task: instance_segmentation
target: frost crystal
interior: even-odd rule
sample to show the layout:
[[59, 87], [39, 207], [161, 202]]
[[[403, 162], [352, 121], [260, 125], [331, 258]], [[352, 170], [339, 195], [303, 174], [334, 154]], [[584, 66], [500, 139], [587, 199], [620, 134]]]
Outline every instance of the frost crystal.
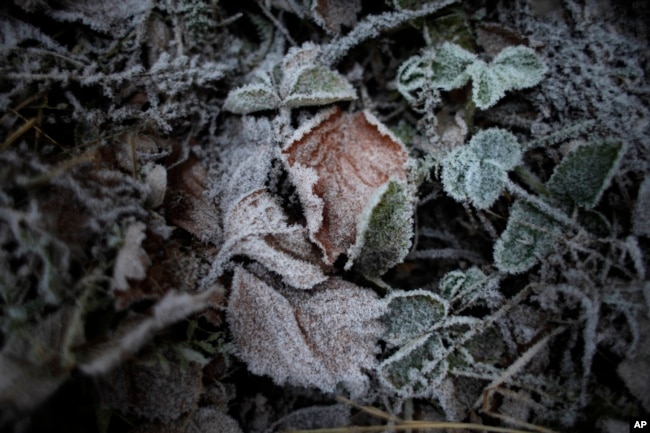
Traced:
[[286, 166], [298, 190], [307, 220], [310, 237], [322, 250], [325, 263], [333, 264], [337, 257], [347, 252], [357, 242], [357, 227], [360, 215], [378, 190], [391, 179], [406, 182], [408, 155], [402, 143], [368, 113], [345, 114], [340, 109], [332, 109], [320, 114], [300, 128], [282, 152]]
[[506, 228], [495, 244], [494, 251], [495, 265], [502, 271], [515, 274], [521, 273], [529, 269], [536, 264], [539, 259], [546, 255], [557, 241], [562, 229], [560, 224], [531, 205], [523, 201], [518, 201], [513, 204]]
[[598, 202], [603, 192], [608, 186], [617, 169], [625, 150], [624, 146], [618, 142], [604, 142], [599, 144], [581, 146], [569, 153], [557, 167], [547, 183], [549, 190], [558, 197], [587, 208], [593, 208]]
[[496, 128], [491, 128], [477, 133], [470, 141], [468, 146], [456, 148], [442, 160], [442, 180], [445, 191], [455, 199], [459, 201], [469, 200], [475, 206], [480, 209], [489, 208], [501, 194], [506, 184], [508, 171], [512, 169], [521, 162], [522, 152], [516, 138], [509, 132]]
[[327, 392], [333, 392], [340, 382], [355, 394], [364, 394], [368, 380], [362, 371], [375, 366], [375, 344], [382, 331], [378, 319], [383, 312], [383, 305], [372, 291], [363, 289], [339, 279], [331, 279], [310, 291], [288, 291], [282, 294], [251, 273], [240, 267], [235, 270], [227, 314], [227, 318], [239, 355], [247, 364], [251, 372], [272, 377], [280, 385], [288, 383], [300, 386], [316, 387]]

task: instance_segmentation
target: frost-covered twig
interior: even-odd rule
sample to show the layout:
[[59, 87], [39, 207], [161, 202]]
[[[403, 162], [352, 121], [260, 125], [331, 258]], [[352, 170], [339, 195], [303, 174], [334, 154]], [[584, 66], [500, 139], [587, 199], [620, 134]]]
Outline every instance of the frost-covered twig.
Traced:
[[394, 12], [388, 12], [383, 14], [371, 16], [360, 22], [346, 35], [342, 37], [336, 38], [330, 43], [323, 47], [323, 55], [322, 60], [324, 64], [331, 65], [336, 63], [349, 52], [352, 48], [365, 40], [376, 37], [382, 32], [399, 26], [407, 21], [422, 17], [436, 12], [445, 7], [457, 2], [459, 0], [435, 0], [425, 5], [417, 10], [405, 10]]

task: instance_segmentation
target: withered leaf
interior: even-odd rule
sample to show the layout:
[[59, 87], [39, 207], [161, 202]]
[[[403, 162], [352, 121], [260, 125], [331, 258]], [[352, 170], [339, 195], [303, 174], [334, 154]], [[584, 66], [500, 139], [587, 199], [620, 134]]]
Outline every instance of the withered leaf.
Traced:
[[218, 209], [205, 194], [207, 186], [207, 171], [196, 158], [192, 157], [186, 161], [168, 171], [168, 187], [165, 202], [166, 216], [169, 222], [186, 230], [194, 235], [202, 241], [218, 242], [221, 238], [220, 218]]
[[297, 288], [308, 289], [327, 279], [318, 264], [318, 258], [308, 240], [306, 230], [298, 224], [289, 225], [283, 210], [277, 201], [264, 189], [258, 189], [245, 196], [233, 207], [225, 218], [225, 241], [218, 259], [224, 263], [235, 255], [244, 255], [259, 262], [267, 268], [282, 276], [285, 283]]
[[367, 112], [349, 114], [335, 108], [322, 112], [297, 130], [294, 136], [282, 152], [286, 166], [298, 191], [307, 222], [310, 238], [322, 249], [324, 262], [332, 265], [341, 254], [346, 254], [355, 243], [357, 236], [357, 225], [360, 215], [375, 192], [391, 179], [406, 182], [408, 156], [404, 145], [373, 116]]
[[375, 367], [375, 344], [382, 331], [378, 319], [383, 313], [383, 305], [372, 291], [360, 288], [351, 283], [332, 278], [311, 291], [288, 291], [285, 296], [248, 271], [239, 266], [235, 271], [227, 314], [227, 318], [239, 356], [254, 374], [270, 376], [279, 386], [287, 383], [299, 386], [316, 387], [326, 392], [332, 392], [338, 384], [342, 383], [354, 393], [362, 393], [368, 381], [362, 370]]

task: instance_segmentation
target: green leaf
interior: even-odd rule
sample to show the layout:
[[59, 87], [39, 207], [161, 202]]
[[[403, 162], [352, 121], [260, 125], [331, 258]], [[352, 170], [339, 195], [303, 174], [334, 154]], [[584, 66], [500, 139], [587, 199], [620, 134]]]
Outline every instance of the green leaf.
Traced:
[[513, 274], [518, 274], [526, 271], [532, 267], [543, 257], [551, 251], [561, 232], [562, 227], [558, 222], [546, 215], [530, 204], [524, 201], [517, 201], [512, 206], [509, 219], [506, 228], [495, 244], [494, 253], [495, 263], [499, 270]]
[[595, 145], [587, 145], [581, 146], [569, 153], [556, 168], [553, 174], [547, 183], [547, 187], [555, 197], [589, 209], [594, 207], [598, 202], [604, 191], [608, 186], [617, 169], [625, 149], [622, 143], [606, 141]]
[[508, 89], [513, 89], [518, 90], [532, 87], [538, 84], [543, 78], [548, 69], [542, 60], [532, 49], [524, 46], [518, 46], [514, 47], [508, 47], [503, 50], [495, 57], [491, 63], [492, 68], [494, 71], [506, 85]]
[[274, 109], [278, 107], [280, 103], [280, 99], [275, 90], [266, 83], [251, 83], [230, 91], [224, 103], [224, 109], [233, 113], [240, 114], [248, 114], [253, 112]]
[[472, 267], [465, 271], [457, 270], [449, 272], [443, 277], [439, 284], [439, 288], [441, 293], [444, 298], [449, 299], [471, 292], [478, 290], [487, 279], [486, 275], [477, 267]]
[[477, 59], [476, 55], [464, 49], [457, 45], [449, 43], [444, 43], [440, 49], [434, 55], [431, 62], [431, 77], [433, 86], [445, 90], [450, 90], [464, 86], [470, 77], [467, 73], [468, 69]]
[[486, 209], [493, 205], [505, 188], [507, 177], [507, 172], [520, 163], [522, 155], [521, 149], [514, 135], [504, 130], [492, 128], [477, 133], [470, 141], [468, 146], [454, 149], [442, 161], [442, 176], [443, 186], [446, 192], [458, 201], [470, 200], [474, 206], [480, 209]]
[[472, 88], [472, 98], [477, 107], [484, 110], [493, 106], [503, 97], [508, 89], [507, 85], [495, 71], [482, 61], [478, 61], [471, 66], [468, 71], [471, 76], [473, 81]]
[[429, 395], [433, 387], [441, 381], [446, 376], [448, 369], [445, 350], [441, 337], [437, 334], [426, 334], [404, 346], [391, 356], [382, 362], [379, 366], [379, 378], [388, 387], [398, 394], [407, 397], [423, 397]]
[[521, 147], [513, 134], [505, 130], [497, 128], [491, 128], [480, 131], [473, 136], [468, 145], [471, 150], [478, 156], [481, 161], [488, 162], [507, 171], [512, 169], [521, 163], [522, 154]]
[[471, 167], [466, 176], [466, 187], [467, 197], [474, 206], [479, 209], [489, 209], [499, 197], [505, 188], [507, 177], [506, 172], [499, 167], [487, 162], [481, 162], [481, 163]]
[[454, 149], [441, 160], [442, 172], [441, 178], [443, 183], [443, 187], [446, 193], [456, 200], [462, 202], [468, 200], [468, 195], [466, 185], [468, 171], [473, 168], [475, 169], [480, 165], [480, 161], [477, 155], [467, 146], [461, 146]]
[[284, 100], [284, 104], [289, 107], [323, 105], [338, 101], [347, 101], [356, 99], [356, 92], [349, 82], [339, 73], [322, 66], [312, 66], [300, 69], [293, 84]]
[[385, 331], [384, 338], [390, 345], [397, 346], [405, 343], [413, 338], [417, 338], [430, 331], [434, 325], [446, 317], [448, 310], [448, 302], [430, 291], [422, 290], [412, 290], [410, 291], [393, 291], [386, 299], [388, 310], [384, 317]]
[[349, 260], [346, 264], [346, 269], [350, 268], [352, 264], [363, 274], [369, 277], [374, 277], [382, 275], [395, 265], [402, 262], [409, 251], [413, 234], [413, 199], [409, 193], [406, 183], [395, 180], [390, 180], [377, 190], [360, 216], [357, 226], [357, 238], [355, 244], [348, 252]]

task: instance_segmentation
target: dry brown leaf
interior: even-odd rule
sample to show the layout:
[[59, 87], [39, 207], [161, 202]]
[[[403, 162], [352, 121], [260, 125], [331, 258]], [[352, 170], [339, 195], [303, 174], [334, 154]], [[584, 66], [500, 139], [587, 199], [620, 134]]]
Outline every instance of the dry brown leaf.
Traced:
[[196, 158], [191, 157], [186, 161], [168, 171], [168, 187], [165, 201], [166, 217], [169, 222], [186, 230], [194, 235], [200, 240], [204, 242], [210, 241], [217, 244], [221, 238], [220, 216], [218, 208], [204, 193], [207, 187], [207, 171]]
[[248, 364], [249, 370], [255, 374], [270, 376], [279, 386], [287, 383], [299, 386], [316, 387], [326, 392], [333, 392], [338, 384], [342, 383], [354, 394], [362, 394], [367, 385], [368, 379], [362, 371], [375, 367], [375, 345], [382, 331], [378, 318], [383, 312], [383, 305], [372, 291], [360, 288], [351, 283], [338, 279], [330, 279], [311, 291], [291, 291], [285, 296], [248, 271], [240, 267], [235, 270], [227, 314], [227, 318], [240, 358]]
[[350, 27], [354, 26], [357, 21], [357, 15], [361, 9], [361, 0], [316, 0], [312, 13], [317, 22], [330, 32], [339, 33], [342, 25]]
[[293, 138], [282, 151], [286, 166], [298, 191], [305, 215], [311, 240], [321, 248], [326, 263], [332, 265], [341, 254], [346, 253], [355, 244], [357, 225], [360, 214], [376, 191], [391, 178], [406, 182], [408, 155], [403, 144], [395, 137], [373, 116], [367, 112], [349, 114], [335, 108], [322, 112], [297, 130]]
[[234, 255], [244, 255], [261, 263], [268, 269], [282, 276], [284, 282], [296, 288], [308, 289], [327, 279], [318, 264], [318, 257], [308, 240], [305, 228], [297, 224], [289, 225], [282, 208], [265, 189], [259, 189], [242, 198], [230, 211], [225, 220], [225, 241], [218, 260], [225, 264]]

